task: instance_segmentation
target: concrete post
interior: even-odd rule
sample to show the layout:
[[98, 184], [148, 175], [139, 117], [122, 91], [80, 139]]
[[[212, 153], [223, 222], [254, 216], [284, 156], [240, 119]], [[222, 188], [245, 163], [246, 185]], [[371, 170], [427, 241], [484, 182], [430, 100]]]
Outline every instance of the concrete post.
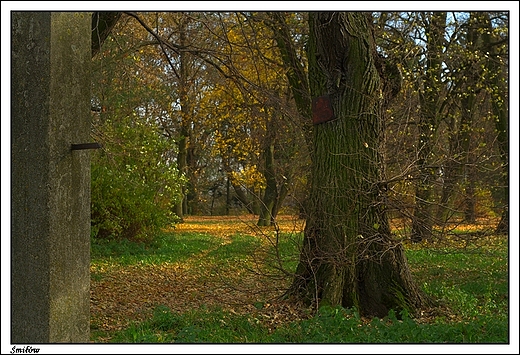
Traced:
[[71, 144], [85, 143], [90, 141], [90, 76], [91, 48], [91, 13], [53, 12], [12, 12], [11, 151], [11, 342], [15, 344], [32, 343], [80, 343], [89, 341], [90, 235], [90, 159], [88, 150], [71, 150]]

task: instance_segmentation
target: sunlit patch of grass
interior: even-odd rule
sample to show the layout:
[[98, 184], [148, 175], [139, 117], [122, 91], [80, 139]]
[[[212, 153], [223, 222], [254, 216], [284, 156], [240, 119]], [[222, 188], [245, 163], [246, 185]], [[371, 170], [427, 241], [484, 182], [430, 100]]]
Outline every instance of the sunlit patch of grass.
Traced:
[[166, 262], [177, 262], [191, 258], [193, 255], [214, 247], [219, 244], [219, 240], [210, 235], [202, 233], [164, 233], [159, 235], [150, 243], [146, 243], [123, 240], [94, 240], [91, 244], [91, 259], [94, 264], [117, 264], [122, 265], [145, 264], [160, 264]]
[[242, 259], [250, 255], [261, 245], [261, 241], [256, 237], [249, 235], [236, 234], [230, 237], [230, 242], [224, 244], [208, 253], [207, 257], [223, 260], [233, 260]]
[[473, 245], [469, 248], [457, 248], [457, 244], [453, 244], [449, 247], [442, 246], [438, 248], [425, 246], [421, 249], [407, 250], [407, 257], [416, 281], [439, 304], [448, 307], [450, 313], [454, 318], [470, 322], [474, 322], [478, 319], [483, 322], [500, 321], [507, 323], [508, 305], [508, 260], [507, 237], [500, 237], [491, 236], [480, 239], [478, 245]]
[[303, 230], [304, 224], [304, 220], [298, 219], [294, 216], [284, 215], [277, 217], [276, 226], [271, 226], [261, 227], [257, 226], [258, 216], [250, 215], [241, 215], [239, 216], [187, 216], [184, 222], [175, 226], [175, 229], [168, 231], [206, 233], [216, 236], [221, 237], [226, 237], [238, 234], [258, 235], [265, 233], [269, 233], [276, 230], [280, 232], [299, 232]]

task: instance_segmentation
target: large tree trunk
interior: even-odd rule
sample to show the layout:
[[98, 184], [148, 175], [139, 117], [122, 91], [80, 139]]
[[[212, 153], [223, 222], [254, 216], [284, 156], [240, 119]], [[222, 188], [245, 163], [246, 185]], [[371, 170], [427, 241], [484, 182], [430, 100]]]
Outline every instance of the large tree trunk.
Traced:
[[[382, 128], [380, 120], [381, 92], [382, 85], [375, 64], [376, 55], [373, 36], [365, 14], [357, 12], [348, 13], [326, 12], [310, 14], [309, 73], [312, 96], [317, 98], [313, 116], [326, 122], [314, 125], [313, 145], [314, 149], [310, 198], [302, 251], [294, 280], [287, 295], [317, 305], [341, 305], [345, 307], [356, 307], [363, 315], [384, 317], [391, 308], [395, 310], [406, 309], [412, 313], [427, 303], [427, 299], [421, 292], [412, 279], [402, 245], [392, 240], [384, 203], [385, 197], [379, 141]], [[331, 110], [326, 109], [329, 101]]]

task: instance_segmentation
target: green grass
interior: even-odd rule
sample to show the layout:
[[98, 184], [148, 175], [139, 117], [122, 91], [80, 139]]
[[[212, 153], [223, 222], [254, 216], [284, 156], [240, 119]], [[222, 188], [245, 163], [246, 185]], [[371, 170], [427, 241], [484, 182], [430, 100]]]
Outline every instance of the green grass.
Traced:
[[236, 315], [217, 308], [211, 309], [192, 310], [182, 314], [173, 312], [164, 306], [158, 306], [155, 310], [152, 318], [140, 323], [134, 323], [126, 329], [115, 334], [111, 341], [115, 343], [293, 343], [350, 343], [355, 344], [378, 343], [440, 343], [457, 344], [480, 343], [507, 343], [507, 325], [500, 319], [481, 317], [471, 322], [466, 321], [451, 323], [440, 320], [432, 324], [419, 324], [405, 315], [398, 318], [392, 311], [389, 316], [382, 319], [375, 318], [369, 323], [364, 322], [355, 311], [341, 308], [323, 307], [313, 318], [287, 324], [278, 328], [272, 332], [252, 315]]
[[251, 253], [261, 245], [261, 241], [257, 238], [253, 236], [237, 234], [237, 235], [232, 236], [232, 240], [231, 243], [222, 245], [220, 247], [213, 250], [208, 253], [208, 257], [224, 261], [225, 260], [239, 260], [247, 258]]
[[[218, 307], [187, 310], [183, 313], [175, 312], [160, 304], [156, 307], [151, 318], [138, 323], [133, 323], [125, 329], [113, 332], [109, 341], [116, 343], [367, 343], [496, 343], [503, 344], [509, 342], [508, 323], [508, 255], [507, 242], [496, 239], [489, 245], [463, 249], [451, 248], [436, 249], [426, 247], [407, 251], [407, 257], [415, 279], [424, 290], [449, 312], [445, 315], [434, 317], [420, 323], [403, 314], [398, 317], [392, 312], [384, 319], [374, 319], [368, 322], [360, 318], [355, 310], [324, 307], [312, 318], [283, 324], [275, 329], [270, 329], [253, 314], [239, 314], [227, 312]], [[259, 237], [236, 234], [226, 243], [207, 234], [191, 233], [166, 233], [161, 235], [151, 244], [143, 244], [128, 242], [106, 242], [92, 241], [92, 265], [112, 264], [122, 266], [136, 264], [158, 265], [162, 263], [183, 261], [205, 251], [205, 257], [217, 264], [243, 262], [262, 246]], [[298, 257], [297, 242], [301, 236], [283, 233], [280, 237], [280, 253], [284, 260], [284, 267], [294, 270]], [[102, 277], [102, 273], [93, 273], [93, 279]]]
[[484, 324], [480, 322], [470, 323], [463, 322], [452, 324], [439, 323], [431, 324], [419, 324], [405, 315], [398, 318], [393, 312], [383, 319], [374, 318], [369, 324], [364, 323], [356, 312], [337, 307], [321, 309], [314, 318], [297, 323], [291, 324], [287, 327], [281, 329], [272, 335], [271, 340], [275, 342], [321, 343], [449, 343], [496, 342], [504, 342], [503, 335], [503, 327], [496, 321], [491, 324]]
[[411, 250], [407, 251], [407, 257], [414, 273], [415, 278], [428, 294], [457, 313], [457, 315], [467, 320], [477, 317], [497, 319], [507, 322], [508, 298], [508, 253], [506, 244], [496, 243], [485, 248], [463, 249], [431, 249]]
[[142, 243], [125, 240], [93, 240], [91, 244], [91, 256], [92, 264], [108, 263], [112, 264], [125, 265], [143, 264], [156, 265], [167, 262], [175, 262], [187, 260], [194, 255], [218, 245], [221, 241], [210, 235], [201, 233], [163, 233], [155, 238], [153, 242], [149, 243]]
[[109, 268], [122, 267], [132, 265], [160, 265], [166, 263], [180, 262], [185, 261], [196, 255], [209, 249], [217, 247], [221, 241], [210, 235], [202, 233], [164, 233], [159, 235], [150, 243], [139, 242], [124, 240], [91, 240], [91, 278], [95, 281], [101, 281]]
[[266, 341], [267, 330], [260, 325], [251, 317], [235, 315], [220, 309], [209, 310], [205, 309], [193, 310], [181, 314], [171, 312], [166, 306], [159, 306], [155, 309], [152, 319], [139, 323], [135, 323], [123, 331], [117, 333], [111, 341], [117, 343], [183, 343], [257, 343]]

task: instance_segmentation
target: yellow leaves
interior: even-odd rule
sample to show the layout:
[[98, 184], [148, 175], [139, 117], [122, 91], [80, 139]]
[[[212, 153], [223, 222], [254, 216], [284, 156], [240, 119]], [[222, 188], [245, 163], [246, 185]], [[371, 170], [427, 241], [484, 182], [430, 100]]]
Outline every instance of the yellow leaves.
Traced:
[[256, 165], [252, 165], [245, 168], [238, 172], [232, 172], [232, 179], [239, 184], [243, 186], [246, 186], [255, 190], [264, 189], [266, 185], [265, 177], [258, 171]]
[[[186, 216], [184, 223], [176, 225], [175, 232], [183, 233], [187, 232], [198, 233], [207, 233], [223, 239], [224, 244], [228, 240], [230, 236], [237, 234], [254, 234], [257, 228], [256, 223], [259, 216], [251, 215], [242, 215], [240, 216]], [[277, 217], [278, 228], [283, 232], [293, 233], [303, 231], [304, 224], [304, 220], [297, 220], [295, 216], [287, 215], [281, 215]]]
[[212, 154], [215, 156], [221, 156], [226, 160], [230, 160], [243, 163], [249, 163], [252, 159], [257, 157], [257, 153], [259, 150], [259, 139], [261, 139], [263, 130], [262, 124], [263, 120], [259, 119], [255, 119], [255, 115], [250, 108], [239, 91], [234, 86], [226, 87], [222, 85], [216, 85], [211, 94], [212, 97], [210, 102], [218, 103], [212, 121], [207, 123], [213, 126], [214, 142]]

